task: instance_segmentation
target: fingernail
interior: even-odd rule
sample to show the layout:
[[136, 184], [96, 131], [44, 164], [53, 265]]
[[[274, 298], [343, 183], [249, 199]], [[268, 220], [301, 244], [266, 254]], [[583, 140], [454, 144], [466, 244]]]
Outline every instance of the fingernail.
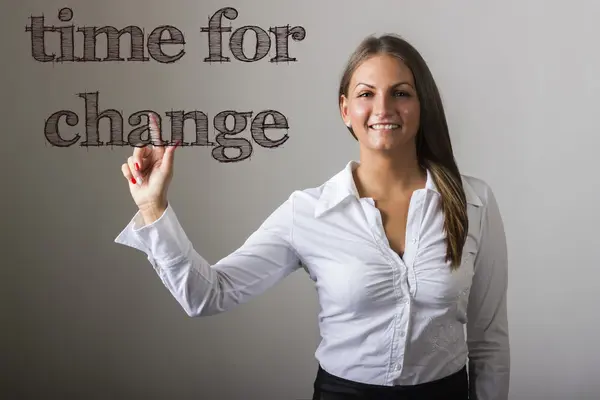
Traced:
[[136, 182], [135, 178], [132, 177], [131, 180], [132, 183], [135, 184], [136, 184]]
[[140, 168], [139, 165], [136, 161], [135, 166], [136, 170], [138, 170], [139, 172]]
[[179, 140], [175, 143], [175, 147], [176, 147], [180, 144], [180, 140]]

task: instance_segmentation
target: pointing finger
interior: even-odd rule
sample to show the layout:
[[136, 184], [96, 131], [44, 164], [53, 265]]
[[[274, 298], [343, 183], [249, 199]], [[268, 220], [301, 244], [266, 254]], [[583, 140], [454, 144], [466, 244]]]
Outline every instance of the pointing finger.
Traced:
[[162, 144], [161, 136], [160, 134], [160, 130], [158, 126], [158, 122], [156, 118], [153, 113], [149, 113], [149, 124], [151, 143], [156, 146], [158, 146]]
[[143, 171], [147, 167], [144, 163], [145, 159], [151, 156], [153, 151], [155, 151], [154, 146], [161, 143], [160, 135], [156, 121], [156, 119], [152, 113], [148, 113], [148, 121], [149, 135], [150, 143], [146, 145], [135, 148], [133, 154], [134, 161], [135, 171]]

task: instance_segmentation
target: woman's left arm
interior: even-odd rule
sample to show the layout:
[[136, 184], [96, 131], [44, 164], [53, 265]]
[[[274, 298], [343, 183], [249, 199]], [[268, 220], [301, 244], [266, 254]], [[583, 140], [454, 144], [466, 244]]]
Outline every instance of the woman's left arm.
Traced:
[[482, 215], [480, 247], [475, 262], [473, 280], [468, 307], [467, 339], [469, 354], [470, 400], [507, 400], [509, 393], [510, 369], [510, 352], [507, 307], [508, 270], [507, 247], [504, 226], [496, 199], [491, 189], [486, 184], [486, 195], [483, 202], [484, 206]]

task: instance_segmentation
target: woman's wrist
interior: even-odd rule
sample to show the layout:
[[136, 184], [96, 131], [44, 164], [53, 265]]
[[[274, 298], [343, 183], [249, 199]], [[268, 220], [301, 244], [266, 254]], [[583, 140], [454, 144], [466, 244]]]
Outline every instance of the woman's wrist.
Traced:
[[163, 215], [166, 210], [168, 205], [167, 201], [160, 201], [158, 202], [154, 202], [139, 208], [139, 211], [146, 225], [151, 224], [157, 220]]

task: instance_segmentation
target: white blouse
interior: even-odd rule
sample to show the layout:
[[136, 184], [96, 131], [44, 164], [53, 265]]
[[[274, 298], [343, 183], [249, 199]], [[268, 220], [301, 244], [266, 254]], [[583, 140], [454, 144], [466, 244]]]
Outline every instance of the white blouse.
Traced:
[[144, 251], [163, 283], [190, 316], [208, 316], [226, 311], [262, 293], [299, 268], [304, 267], [315, 284], [320, 304], [319, 325], [322, 340], [314, 354], [324, 370], [337, 376], [359, 382], [382, 385], [412, 385], [439, 379], [456, 372], [469, 363], [471, 397], [480, 400], [504, 400], [508, 398], [510, 359], [506, 296], [508, 279], [506, 242], [503, 224], [495, 198], [489, 186], [483, 180], [462, 176], [468, 205], [469, 231], [460, 268], [453, 273], [445, 260], [446, 250], [439, 193], [429, 172], [425, 189], [415, 190], [410, 202], [407, 225], [405, 254], [401, 258], [388, 244], [379, 212], [371, 198], [359, 198], [352, 175], [357, 162], [351, 160], [344, 169], [321, 186], [293, 192], [238, 249], [212, 265], [197, 252], [185, 233], [170, 205], [159, 219], [146, 227], [138, 212], [114, 241]]

